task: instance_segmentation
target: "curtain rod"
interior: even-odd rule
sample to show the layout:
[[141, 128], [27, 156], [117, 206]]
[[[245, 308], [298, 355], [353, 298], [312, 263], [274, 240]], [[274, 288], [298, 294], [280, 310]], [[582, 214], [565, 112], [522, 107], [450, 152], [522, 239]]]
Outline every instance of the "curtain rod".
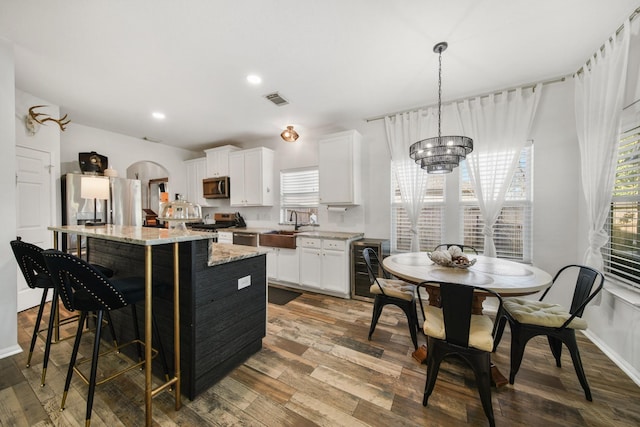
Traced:
[[[510, 93], [515, 91], [518, 89], [528, 89], [533, 88], [539, 84], [545, 85], [554, 83], [563, 82], [570, 76], [563, 76], [552, 79], [536, 83], [530, 83], [522, 86], [512, 87], [505, 89], [483, 93], [483, 94], [464, 97], [456, 99], [451, 101], [443, 102], [443, 104], [447, 104], [459, 102], [469, 99], [481, 98], [485, 98], [491, 95], [497, 95], [506, 92]], [[367, 122], [370, 122], [380, 120], [386, 117], [420, 110], [421, 109], [430, 108], [435, 106], [438, 104], [433, 104], [431, 105], [412, 108], [363, 119]]]
[[[574, 76], [582, 73], [585, 66], [588, 67], [591, 62], [592, 58], [596, 58], [597, 54], [597, 51], [603, 52], [605, 48], [605, 43], [603, 43], [599, 49], [588, 59], [586, 63], [577, 70], [574, 74]], [[628, 19], [631, 23], [636, 17], [640, 16], [640, 6], [631, 13]], [[618, 28], [612, 36], [607, 39], [612, 42], [614, 36], [618, 36], [624, 28], [624, 22]], [[630, 27], [628, 31], [631, 31]]]

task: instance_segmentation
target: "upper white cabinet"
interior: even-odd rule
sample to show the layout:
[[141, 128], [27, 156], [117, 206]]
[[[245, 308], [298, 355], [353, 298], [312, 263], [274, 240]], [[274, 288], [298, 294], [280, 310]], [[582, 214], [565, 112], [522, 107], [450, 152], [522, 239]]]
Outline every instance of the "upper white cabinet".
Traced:
[[187, 185], [186, 194], [186, 199], [191, 202], [199, 204], [202, 206], [206, 206], [208, 202], [203, 196], [202, 180], [207, 177], [206, 174], [206, 158], [204, 157], [185, 161], [184, 163], [186, 167], [186, 181]]
[[318, 140], [319, 154], [319, 165], [320, 203], [332, 205], [361, 205], [361, 136], [355, 129], [323, 136]]
[[205, 150], [206, 156], [206, 175], [204, 178], [220, 177], [229, 176], [229, 154], [232, 152], [239, 151], [240, 148], [230, 145], [224, 145], [226, 146], [217, 147]]
[[230, 206], [272, 206], [274, 201], [273, 187], [274, 173], [274, 151], [264, 147], [230, 152], [229, 157], [230, 197]]

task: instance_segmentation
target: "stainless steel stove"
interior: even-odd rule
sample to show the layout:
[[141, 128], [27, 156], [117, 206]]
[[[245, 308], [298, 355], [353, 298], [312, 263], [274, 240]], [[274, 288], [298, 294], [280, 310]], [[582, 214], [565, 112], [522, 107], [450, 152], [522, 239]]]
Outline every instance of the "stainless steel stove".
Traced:
[[211, 224], [201, 223], [192, 223], [188, 225], [192, 230], [203, 231], [207, 231], [214, 232], [220, 229], [239, 227], [245, 227], [246, 225], [242, 216], [238, 213], [214, 213], [214, 219], [215, 223]]

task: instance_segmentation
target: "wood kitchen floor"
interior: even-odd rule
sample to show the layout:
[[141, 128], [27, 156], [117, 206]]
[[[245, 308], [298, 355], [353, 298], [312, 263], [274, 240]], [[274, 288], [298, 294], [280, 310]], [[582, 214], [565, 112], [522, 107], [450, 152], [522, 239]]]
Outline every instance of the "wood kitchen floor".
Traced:
[[[261, 351], [195, 400], [184, 399], [182, 409], [174, 412], [172, 395], [165, 391], [154, 399], [154, 425], [169, 426], [430, 426], [487, 425], [470, 369], [456, 359], [444, 362], [428, 407], [421, 406], [426, 368], [411, 358], [412, 347], [404, 314], [393, 306], [385, 307], [373, 340], [367, 340], [372, 305], [366, 302], [347, 300], [309, 293], [305, 293], [283, 306], [269, 304], [268, 333]], [[545, 339], [537, 338], [530, 342], [515, 384], [493, 389], [492, 399], [497, 426], [640, 426], [640, 389], [589, 340], [579, 335], [579, 343], [594, 402], [586, 402], [566, 348], [562, 358], [563, 368], [556, 368]], [[65, 411], [59, 412], [60, 397], [72, 342], [64, 341], [53, 346], [45, 388], [39, 386], [44, 342], [40, 339], [30, 368], [25, 368], [26, 352], [0, 360], [0, 426], [84, 426], [86, 385], [75, 375]], [[142, 426], [144, 421], [143, 372], [135, 370], [97, 388], [94, 401], [92, 426]], [[19, 341], [23, 349], [27, 349], [36, 310], [32, 309], [19, 314]], [[509, 328], [493, 360], [505, 375], [509, 369]], [[86, 334], [85, 352], [89, 347], [93, 334]]]

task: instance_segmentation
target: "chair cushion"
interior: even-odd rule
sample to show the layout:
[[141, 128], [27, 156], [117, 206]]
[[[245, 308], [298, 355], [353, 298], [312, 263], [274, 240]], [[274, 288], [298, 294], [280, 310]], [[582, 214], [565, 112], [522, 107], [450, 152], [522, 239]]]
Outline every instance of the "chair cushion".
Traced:
[[[492, 337], [493, 324], [492, 320], [487, 316], [483, 315], [475, 315], [471, 315], [468, 346], [477, 349], [490, 352], [493, 350], [493, 335]], [[425, 315], [426, 319], [423, 326], [424, 333], [427, 335], [437, 339], [446, 340], [444, 320], [442, 309], [434, 306], [429, 305], [425, 307]]]
[[[411, 301], [414, 297], [415, 287], [409, 283], [396, 279], [377, 278], [377, 281], [384, 290], [385, 295], [404, 300]], [[370, 292], [373, 294], [378, 295], [382, 294], [380, 287], [374, 282], [370, 287]]]
[[[518, 323], [549, 327], [560, 327], [571, 315], [562, 305], [547, 303], [543, 301], [536, 301], [523, 298], [512, 297], [503, 299], [503, 307]], [[568, 326], [569, 328], [582, 330], [587, 329], [587, 322], [579, 317], [575, 317]]]

